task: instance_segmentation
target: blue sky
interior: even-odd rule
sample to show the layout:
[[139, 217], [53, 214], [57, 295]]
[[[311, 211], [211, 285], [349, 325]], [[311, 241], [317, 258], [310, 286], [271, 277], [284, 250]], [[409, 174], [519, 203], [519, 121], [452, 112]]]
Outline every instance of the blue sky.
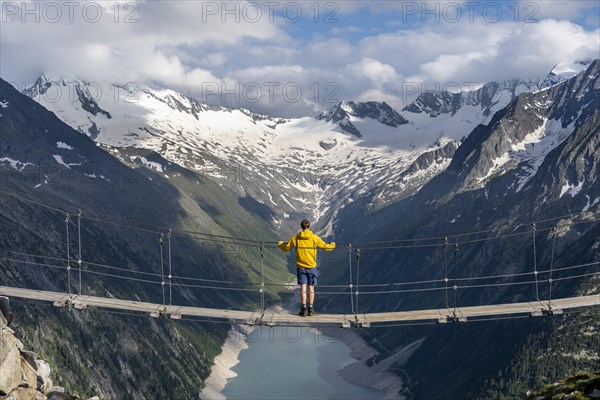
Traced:
[[466, 87], [491, 81], [511, 79], [536, 80], [544, 77], [555, 64], [600, 57], [599, 1], [591, 1], [327, 1], [165, 1], [77, 1], [68, 6], [66, 2], [2, 1], [0, 33], [0, 76], [20, 87], [31, 83], [43, 72], [55, 77], [66, 75], [89, 81], [131, 82], [174, 89], [208, 103], [247, 108], [272, 115], [311, 115], [331, 106], [331, 100], [385, 101], [398, 109], [411, 100], [406, 87], [418, 87], [427, 90], [449, 86]]
[[[307, 18], [302, 19], [305, 39], [310, 39], [314, 33], [326, 33], [337, 26], [342, 30], [349, 27], [358, 28], [358, 31], [350, 31], [355, 38], [370, 34], [412, 29], [418, 28], [428, 24], [461, 23], [482, 19], [491, 24], [498, 22], [529, 23], [536, 23], [543, 19], [550, 18], [569, 20], [589, 30], [597, 29], [600, 16], [600, 2], [593, 0], [556, 1], [552, 0], [538, 1], [388, 1], [373, 1], [368, 4], [358, 1], [349, 1], [357, 5], [346, 11], [342, 2], [327, 4], [322, 4], [317, 14], [314, 5], [305, 14]], [[316, 15], [323, 21], [327, 20], [328, 24], [313, 24]]]

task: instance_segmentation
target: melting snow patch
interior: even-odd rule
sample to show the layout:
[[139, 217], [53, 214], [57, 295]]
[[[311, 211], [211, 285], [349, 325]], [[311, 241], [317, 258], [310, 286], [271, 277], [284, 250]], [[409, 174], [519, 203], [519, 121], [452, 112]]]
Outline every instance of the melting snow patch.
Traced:
[[159, 172], [164, 172], [163, 166], [159, 163], [150, 161], [148, 160], [144, 157], [135, 156], [130, 158], [133, 160], [138, 159], [147, 167], [155, 170]]
[[577, 186], [573, 187], [570, 193], [572, 197], [575, 197], [581, 190], [583, 186], [584, 182], [582, 180]]
[[503, 166], [511, 160], [510, 153], [511, 152], [506, 152], [505, 154], [501, 156], [496, 158], [492, 161], [493, 165], [490, 168], [486, 175], [480, 178], [478, 178], [479, 183], [486, 180], [492, 175], [496, 172], [500, 170]]
[[565, 180], [566, 184], [562, 186], [561, 191], [559, 198], [560, 198], [568, 191], [570, 191], [570, 196], [574, 197], [580, 192], [583, 186], [583, 181], [576, 185], [572, 185], [567, 181]]
[[267, 192], [267, 197], [268, 195], [269, 200], [273, 205], [278, 206], [278, 204], [274, 202], [271, 194], [269, 193], [271, 192]]
[[53, 156], [58, 163], [70, 169], [71, 166], [75, 166], [82, 165], [79, 163], [68, 163], [64, 162], [64, 161], [60, 155], [53, 155]]
[[593, 202], [591, 204], [590, 202], [590, 198], [587, 194], [586, 196], [587, 200], [587, 204], [586, 205], [582, 210], [582, 212], [586, 212], [587, 211], [591, 208], [595, 206], [599, 201], [600, 203], [600, 197], [595, 198]]
[[294, 210], [296, 210], [296, 209], [286, 198], [283, 194], [280, 194], [280, 196], [284, 201], [285, 202]]
[[7, 108], [9, 104], [9, 102], [7, 101], [0, 101], [0, 107], [5, 108]]
[[57, 148], [69, 150], [73, 150], [73, 147], [72, 147], [65, 143], [61, 142], [57, 142], [56, 144]]
[[28, 165], [32, 165], [33, 167], [33, 164], [26, 162], [28, 163], [23, 163], [17, 160], [12, 159], [7, 157], [2, 157], [4, 158], [0, 158], [0, 162], [8, 162], [12, 168], [16, 170], [21, 171]]

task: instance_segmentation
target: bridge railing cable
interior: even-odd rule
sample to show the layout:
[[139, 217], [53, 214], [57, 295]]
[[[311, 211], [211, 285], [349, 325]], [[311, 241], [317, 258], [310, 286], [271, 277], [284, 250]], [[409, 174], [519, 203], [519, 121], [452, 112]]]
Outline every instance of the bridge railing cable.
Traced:
[[[456, 281], [470, 281], [483, 280], [506, 279], [531, 275], [536, 276], [535, 271], [529, 271], [525, 272], [518, 272], [506, 274], [499, 274], [476, 276], [456, 276], [452, 278]], [[361, 288], [385, 287], [445, 283], [445, 278], [434, 279], [383, 283], [360, 284]], [[262, 286], [262, 283], [257, 283], [250, 281], [239, 281], [208, 279], [204, 278], [173, 274], [172, 279], [186, 280], [213, 283], [218, 283], [234, 285]], [[126, 273], [137, 274], [161, 278], [164, 274], [142, 271], [105, 264], [82, 260], [82, 265], [89, 265], [118, 271]], [[582, 268], [588, 267], [600, 264], [600, 261], [571, 265], [564, 267], [555, 267], [553, 258], [549, 269], [536, 270], [538, 275], [558, 272], [571, 269]], [[70, 261], [78, 261], [70, 258], [53, 257], [30, 253], [13, 251], [9, 250], [8, 253], [25, 257], [38, 258], [48, 260], [64, 262], [68, 265]], [[268, 282], [264, 281], [264, 286], [297, 287], [297, 283], [284, 283]], [[322, 288], [347, 288], [349, 285], [318, 285]], [[11, 259], [11, 261], [18, 262], [27, 262], [27, 260]]]
[[82, 211], [80, 208], [77, 212], [77, 218], [78, 240], [78, 257], [77, 261], [79, 273], [79, 295], [83, 294], [82, 293], [82, 253], [81, 230], [81, 219]]
[[[548, 300], [551, 305], [553, 282], [596, 275], [597, 272], [555, 277], [554, 272], [587, 266], [597, 265], [597, 262], [559, 268], [554, 267], [556, 227], [538, 229], [534, 221], [531, 225], [533, 260], [532, 271], [519, 273], [470, 277], [459, 277], [458, 272], [458, 252], [459, 246], [527, 235], [528, 231], [516, 232], [527, 224], [516, 225], [510, 233], [498, 234], [501, 228], [506, 231], [510, 226], [461, 234], [444, 236], [443, 242], [427, 243], [433, 238], [422, 238], [369, 242], [363, 242], [364, 246], [354, 248], [352, 243], [348, 244], [349, 264], [349, 290], [352, 312], [358, 315], [359, 294], [409, 293], [413, 292], [443, 290], [445, 307], [449, 308], [449, 265], [447, 253], [449, 243], [448, 238], [454, 238], [454, 313], [458, 306], [458, 289], [467, 289], [519, 285], [535, 285], [535, 299], [540, 302], [539, 275], [549, 272], [549, 287]], [[428, 248], [435, 249], [441, 247], [444, 253], [444, 271], [443, 279], [365, 284], [361, 285], [359, 290], [361, 252], [368, 251], [417, 248]], [[273, 247], [274, 243], [200, 232], [178, 230], [179, 235], [196, 235], [201, 237], [203, 241], [258, 247], [260, 251], [260, 282], [231, 282], [173, 275], [171, 237], [176, 235], [174, 229], [167, 229], [168, 251], [168, 265], [169, 305], [173, 303], [173, 286], [221, 290], [255, 290], [254, 286], [259, 285], [260, 305], [263, 314], [265, 309], [265, 286], [281, 286], [288, 287], [292, 284], [265, 283], [264, 258], [264, 250], [266, 246]], [[162, 235], [160, 244], [161, 274], [154, 274], [85, 261], [82, 256], [82, 235], [81, 220], [86, 219], [149, 232], [156, 232], [144, 227], [130, 225], [122, 222], [99, 218], [84, 212], [80, 207], [77, 211], [77, 260], [79, 276], [78, 294], [83, 294], [82, 274], [93, 274], [127, 280], [161, 285], [163, 302], [165, 304], [165, 279], [162, 249]], [[536, 238], [537, 232], [552, 231], [552, 250], [549, 270], [538, 270], [538, 259]], [[61, 213], [65, 216], [67, 288], [71, 295], [71, 257], [70, 252], [69, 213], [20, 196], [7, 193], [12, 196]], [[477, 284], [459, 284], [459, 282], [489, 279], [512, 279], [533, 274], [534, 279], [529, 281], [518, 281]], [[97, 266], [117, 271], [156, 277], [161, 280], [138, 278], [83, 268], [87, 266]], [[571, 220], [564, 223], [560, 227], [598, 221], [600, 219], [588, 218], [578, 221], [572, 220], [574, 216], [581, 215], [588, 216], [589, 213], [568, 214]], [[435, 285], [443, 281], [442, 286], [389, 290], [369, 290], [370, 288], [399, 287], [428, 284]], [[10, 261], [55, 268], [64, 268], [60, 266], [25, 260], [12, 260]], [[497, 233], [493, 236], [464, 240], [458, 239], [484, 233]], [[338, 295], [347, 293], [347, 289], [337, 292], [319, 292], [325, 294]], [[344, 288], [346, 285], [323, 285], [322, 288]], [[352, 267], [352, 253], [355, 254], [356, 272]], [[563, 217], [555, 217], [541, 222], [555, 221]], [[185, 280], [204, 283], [196, 284], [180, 282]], [[230, 285], [234, 284], [245, 287], [222, 286], [222, 284]], [[353, 272], [357, 273], [353, 283]]]
[[533, 261], [533, 271], [535, 279], [535, 299], [540, 302], [539, 293], [538, 275], [537, 266], [537, 262], [536, 239], [536, 224], [532, 223], [531, 227], [532, 233], [532, 239]]
[[549, 293], [548, 304], [551, 310], [552, 306], [552, 298], [553, 276], [553, 271], [555, 252], [556, 235], [556, 231], [554, 228], [552, 231], [552, 242], [551, 251], [550, 272], [548, 281], [549, 287]]
[[68, 293], [70, 297], [72, 293], [71, 288], [71, 277], [70, 254], [70, 250], [69, 227], [69, 215], [68, 211], [65, 215], [66, 237], [66, 246], [67, 268], [67, 279]]
[[443, 248], [444, 254], [444, 276], [445, 292], [445, 296], [444, 303], [447, 310], [449, 308], [448, 297], [448, 256], [447, 252], [448, 244], [448, 238], [444, 236], [444, 250]]
[[260, 287], [259, 291], [260, 295], [260, 300], [261, 314], [263, 317], [266, 309], [265, 302], [265, 292], [264, 269], [264, 243], [260, 242]]
[[459, 246], [456, 242], [453, 247], [454, 247], [454, 263], [455, 279], [453, 288], [454, 290], [454, 307], [453, 314], [456, 319], [456, 314], [458, 303], [457, 305], [458, 291], [459, 287], [457, 283], [458, 277], [458, 258]]
[[169, 295], [169, 305], [173, 304], [172, 303], [172, 276], [173, 278], [172, 271], [172, 257], [171, 236], [172, 232], [170, 228], [167, 233], [168, 251], [168, 261], [169, 273], [168, 277]]
[[356, 248], [356, 273], [355, 288], [356, 286], [355, 295], [355, 306], [354, 310], [356, 319], [359, 312], [359, 298], [360, 292], [359, 287], [360, 265], [360, 260], [361, 256], [360, 249], [359, 247], [357, 250]]
[[352, 266], [352, 255], [353, 251], [352, 248], [352, 244], [348, 244], [348, 254], [349, 274], [348, 272], [349, 278], [349, 293], [350, 297], [351, 309], [352, 314], [355, 314], [354, 297], [353, 289]]
[[[460, 245], [481, 242], [526, 234], [527, 231], [514, 233], [514, 231], [532, 225], [524, 224], [513, 225], [505, 224], [493, 229], [487, 229], [437, 237], [423, 237], [352, 243], [354, 245], [360, 245], [361, 251], [383, 249], [431, 247], [443, 246], [439, 243], [445, 237], [452, 239], [490, 233], [495, 233], [496, 235], [488, 237], [469, 240], [455, 240]], [[181, 229], [172, 229], [172, 236], [201, 236], [203, 241], [212, 241], [222, 243], [228, 243], [252, 246], [258, 246], [262, 243], [271, 247], [276, 247], [278, 243], [257, 239], [242, 238], [225, 235]], [[88, 210], [80, 217], [88, 220], [116, 225], [124, 228], [135, 229], [151, 233], [158, 233], [166, 231], [165, 227], [149, 225], [141, 222], [125, 223], [123, 217], [118, 217], [118, 221], [114, 221], [114, 217], [95, 213], [93, 210]], [[567, 218], [572, 218], [566, 223], [570, 225], [591, 222], [600, 221], [600, 217], [596, 218], [587, 218], [577, 222], [571, 219], [581, 216], [586, 216], [594, 213], [589, 211], [582, 211], [532, 222], [538, 224], [556, 221]], [[0, 193], [64, 214], [65, 210], [42, 203], [1, 189]], [[413, 243], [422, 241], [433, 241], [438, 243], [393, 246], [365, 246], [370, 245], [398, 243]], [[63, 208], [76, 209], [78, 213], [83, 209], [71, 205], [62, 205]], [[513, 234], [497, 234], [501, 230], [510, 230], [512, 228]], [[537, 228], [539, 232], [553, 229], [552, 228]]]
[[166, 285], [164, 271], [164, 264], [163, 247], [164, 233], [161, 232], [159, 236], [159, 250], [160, 260], [161, 280], [162, 302], [163, 306], [166, 305], [165, 286]]
[[[590, 222], [595, 222], [600, 220], [600, 218], [589, 218], [579, 221], [573, 221], [572, 219], [581, 216], [584, 216], [595, 213], [591, 211], [581, 211], [583, 212], [572, 213], [550, 218], [533, 221], [530, 223], [524, 223], [515, 225], [505, 224], [501, 225], [497, 228], [480, 230], [442, 236], [420, 237], [401, 239], [395, 239], [374, 241], [356, 242], [351, 243], [354, 245], [360, 245], [363, 250], [366, 245], [388, 244], [395, 243], [411, 243], [423, 241], [436, 242], [440, 242], [446, 237], [451, 239], [491, 233], [495, 235], [489, 238], [485, 238], [472, 240], [455, 240], [460, 244], [474, 243], [478, 241], [504, 237], [504, 235], [498, 235], [501, 229], [506, 231], [510, 230], [514, 231], [531, 226], [531, 223], [541, 224], [557, 221], [568, 218], [572, 220], [567, 222], [568, 225]], [[528, 230], [517, 234], [518, 235], [530, 233]], [[542, 230], [551, 230], [552, 228], [545, 228]]]

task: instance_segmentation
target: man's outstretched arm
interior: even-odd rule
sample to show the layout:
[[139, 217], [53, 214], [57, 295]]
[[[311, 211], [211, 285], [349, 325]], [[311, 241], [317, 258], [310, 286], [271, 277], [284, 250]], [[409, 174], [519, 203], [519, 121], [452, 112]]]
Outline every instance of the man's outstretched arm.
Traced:
[[296, 237], [294, 234], [287, 243], [280, 241], [278, 242], [278, 246], [282, 251], [286, 252], [290, 250], [291, 248], [296, 246]]
[[336, 246], [335, 242], [332, 242], [328, 244], [323, 241], [320, 237], [316, 237], [316, 243], [317, 247], [322, 249], [327, 252], [332, 251]]

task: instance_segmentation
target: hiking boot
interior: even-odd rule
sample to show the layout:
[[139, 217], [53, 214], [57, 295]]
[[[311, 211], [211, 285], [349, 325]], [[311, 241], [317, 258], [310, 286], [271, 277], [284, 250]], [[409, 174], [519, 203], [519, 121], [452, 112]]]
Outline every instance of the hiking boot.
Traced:
[[299, 313], [299, 316], [304, 317], [306, 317], [308, 313], [306, 307], [302, 307]]
[[308, 316], [314, 316], [315, 314], [314, 308], [310, 307], [309, 309], [308, 307]]

